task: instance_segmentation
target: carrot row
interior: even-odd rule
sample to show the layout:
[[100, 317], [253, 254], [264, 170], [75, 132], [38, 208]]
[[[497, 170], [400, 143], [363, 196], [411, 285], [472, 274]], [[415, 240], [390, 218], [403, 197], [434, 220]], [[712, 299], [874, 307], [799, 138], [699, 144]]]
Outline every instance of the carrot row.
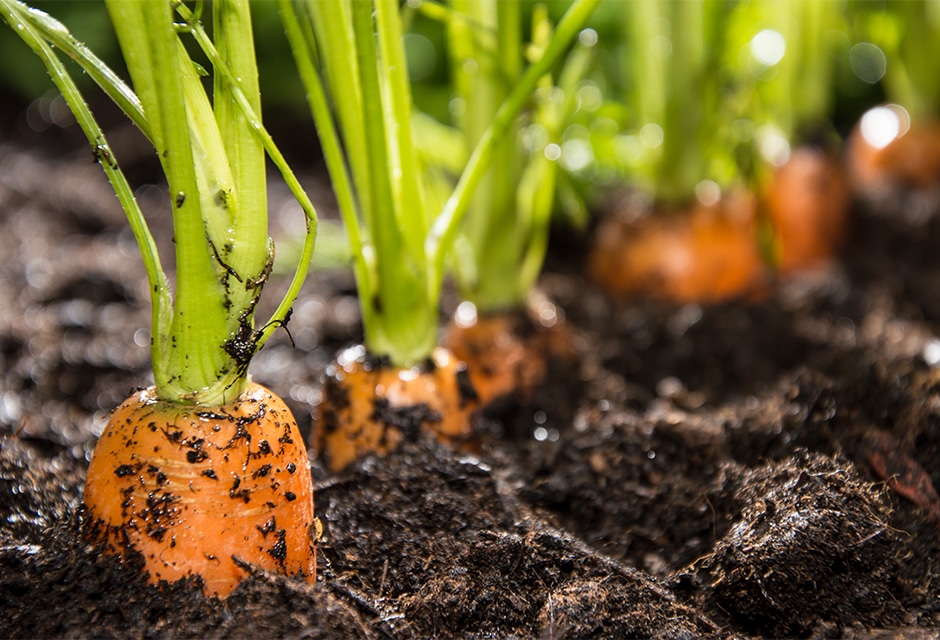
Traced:
[[[273, 329], [286, 323], [311, 252], [317, 218], [307, 206], [307, 247], [291, 289], [271, 321], [256, 330], [253, 315], [273, 262], [264, 209], [265, 153], [279, 161], [263, 131], [247, 0], [213, 2], [213, 42], [185, 4], [108, 1], [138, 97], [116, 79], [111, 95], [155, 145], [170, 184], [178, 267], [175, 302], [145, 226], [101, 133], [92, 126], [44, 40], [68, 50], [100, 78], [111, 78], [49, 22], [23, 16], [10, 0], [0, 0], [6, 22], [24, 21], [24, 32], [66, 94], [125, 206], [141, 246], [154, 294], [154, 388], [136, 392], [111, 415], [88, 469], [84, 501], [88, 537], [108, 553], [142, 557], [150, 582], [201, 579], [206, 595], [227, 597], [253, 566], [313, 583], [316, 573], [314, 504], [307, 448], [285, 403], [247, 377], [247, 365]], [[454, 190], [439, 212], [427, 210], [409, 127], [412, 120], [398, 2], [303, 3], [311, 24], [301, 25], [290, 0], [280, 0], [352, 245], [368, 344], [344, 350], [327, 372], [314, 421], [313, 450], [334, 473], [366, 455], [386, 455], [406, 440], [427, 432], [458, 448], [478, 447], [477, 416], [495, 402], [529, 401], [550, 376], [553, 361], [577, 366], [563, 314], [499, 309], [504, 299], [517, 304], [521, 286], [503, 295], [500, 271], [482, 288], [477, 268], [465, 288], [493, 289], [496, 302], [477, 317], [458, 316], [436, 347], [437, 311], [444, 268], [475, 187], [536, 86], [549, 90], [553, 65], [578, 35], [598, 0], [576, 0], [557, 26], [541, 13], [530, 61], [511, 60], [511, 81], [493, 102], [490, 117], [467, 141], [474, 149]], [[679, 302], [720, 300], [759, 292], [772, 269], [784, 275], [831, 259], [846, 233], [849, 193], [843, 169], [822, 151], [798, 148], [759, 192], [705, 193], [689, 209], [639, 215], [629, 212], [601, 223], [588, 270], [612, 295], [656, 294]], [[890, 182], [922, 188], [936, 183], [940, 152], [907, 145], [913, 141], [940, 139], [938, 131], [910, 126], [892, 140], [874, 147], [864, 135], [853, 141], [853, 181], [860, 186]], [[551, 202], [542, 189], [557, 178], [546, 145], [523, 178], [527, 189], [531, 243], [518, 247], [525, 281], [534, 281], [544, 253]], [[194, 64], [179, 42], [180, 33], [190, 34], [213, 64], [213, 101], [208, 100]], [[661, 178], [679, 166], [686, 140], [669, 131]], [[511, 5], [492, 2], [483, 16], [518, 28], [519, 17]], [[478, 267], [504, 245], [492, 242], [497, 227], [477, 234]], [[704, 40], [674, 42], [712, 64]], [[561, 74], [573, 88], [588, 52], [581, 51], [580, 62]], [[545, 103], [542, 120], [559, 122], [567, 110]], [[452, 28], [461, 29], [467, 17], [448, 15]]]

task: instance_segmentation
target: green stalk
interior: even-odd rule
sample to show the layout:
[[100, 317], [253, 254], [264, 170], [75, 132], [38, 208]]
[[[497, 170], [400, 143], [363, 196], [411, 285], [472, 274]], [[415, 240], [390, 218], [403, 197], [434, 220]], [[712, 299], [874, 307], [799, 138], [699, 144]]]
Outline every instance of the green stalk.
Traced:
[[[469, 180], [456, 200], [452, 197], [432, 226], [427, 204], [423, 198], [411, 141], [411, 96], [406, 80], [398, 4], [393, 0], [376, 0], [374, 5], [361, 2], [301, 2], [303, 19], [288, 0], [279, 0], [282, 16], [309, 100], [345, 222], [350, 231], [356, 269], [367, 346], [374, 355], [387, 356], [396, 366], [409, 366], [429, 357], [436, 342], [438, 303], [446, 253], [451, 244], [472, 191], [466, 188], [478, 182], [497, 140], [508, 131], [539, 78], [544, 74], [578, 30], [571, 27], [567, 43], [553, 41], [550, 51], [539, 62], [541, 71], [526, 74], [496, 118], [496, 126], [484, 133], [471, 165]], [[599, 0], [578, 0], [574, 6], [594, 5]], [[337, 115], [334, 122], [328, 100], [333, 99]], [[337, 46], [337, 34], [346, 39]]]
[[[397, 365], [410, 366], [427, 357], [433, 348], [436, 323], [436, 308], [424, 294], [428, 274], [422, 261], [410, 253], [414, 236], [423, 237], [426, 215], [421, 201], [415, 198], [404, 207], [401, 198], [404, 188], [395, 189], [396, 176], [404, 164], [403, 149], [397, 146], [398, 139], [393, 129], [392, 114], [399, 115], [403, 99], [394, 100], [394, 92], [401, 86], [391, 85], [388, 74], [379, 75], [378, 59], [384, 70], [390, 69], [394, 61], [379, 56], [375, 46], [375, 35], [388, 46], [400, 47], [401, 33], [396, 2], [376, 2], [374, 26], [372, 7], [363, 2], [352, 2], [361, 82], [364, 99], [364, 117], [370, 164], [370, 189], [373, 213], [369, 230], [377, 268], [374, 299], [361, 301], [362, 305], [371, 304], [378, 321], [371, 327], [366, 327], [366, 342], [375, 353], [387, 355]], [[413, 174], [414, 184], [407, 190], [417, 195], [419, 187]], [[398, 122], [408, 122], [408, 116]]]
[[[152, 336], [158, 344], [157, 357], [153, 364], [158, 395], [166, 399], [197, 404], [219, 405], [240, 394], [248, 383], [235, 372], [238, 368], [222, 347], [231, 335], [225, 303], [225, 293], [218, 283], [216, 261], [206, 241], [207, 235], [218, 252], [221, 233], [209, 227], [201, 209], [206, 187], [201, 192], [197, 174], [197, 163], [205, 165], [213, 162], [201, 154], [213, 152], [195, 138], [192, 126], [204, 125], [205, 110], [192, 105], [195, 93], [185, 91], [184, 84], [198, 83], [193, 63], [184, 55], [172, 23], [171, 7], [165, 2], [127, 2], [108, 0], [108, 7], [134, 85], [150, 121], [155, 145], [168, 180], [173, 208], [177, 271], [174, 313], [168, 334]], [[199, 167], [207, 174], [219, 168], [217, 159], [212, 165]]]
[[[715, 133], [727, 124], [721, 105], [724, 89], [720, 55], [725, 45], [728, 3], [705, 0], [674, 1], [668, 0], [652, 0], [648, 2], [624, 2], [625, 31], [629, 50], [626, 104], [637, 105], [637, 124], [649, 153], [641, 178], [646, 191], [665, 204], [679, 204], [691, 198], [699, 181], [710, 177], [715, 158], [728, 152], [715, 139]], [[662, 142], [649, 139], [657, 126]]]
[[391, 146], [389, 158], [394, 200], [404, 223], [406, 247], [410, 260], [423, 261], [423, 240], [427, 232], [429, 218], [426, 204], [422, 201], [423, 192], [420, 186], [421, 174], [418, 167], [412, 132], [412, 97], [404, 50], [401, 45], [402, 35], [402, 25], [397, 3], [393, 2], [377, 3], [375, 13], [382, 61], [386, 63], [385, 71], [387, 75], [383, 84], [387, 89], [386, 127], [390, 133], [387, 138]]
[[[412, 102], [402, 41], [402, 27], [397, 0], [376, 0], [375, 5], [375, 27], [371, 23], [371, 14], [364, 2], [354, 2], [354, 14], [359, 16], [357, 35], [361, 54], [367, 55], [360, 63], [365, 87], [379, 88], [376, 103], [383, 105], [382, 117], [376, 116], [374, 129], [368, 122], [372, 116], [367, 109], [367, 126], [371, 150], [385, 148], [385, 166], [375, 168], [373, 178], [383, 171], [373, 193], [380, 198], [390, 191], [392, 210], [385, 214], [377, 207], [378, 219], [374, 221], [374, 246], [378, 277], [376, 314], [381, 320], [373, 327], [367, 329], [367, 343], [380, 354], [388, 353], [393, 363], [409, 366], [429, 357], [435, 345], [438, 321], [437, 299], [428, 298], [429, 281], [437, 276], [427, 268], [423, 243], [426, 236], [430, 216], [423, 198], [410, 129]], [[368, 55], [373, 39], [377, 33], [380, 55]], [[365, 63], [381, 59], [381, 66]]]
[[[310, 267], [317, 236], [318, 220], [312, 203], [256, 113], [251, 106], [237, 79], [226, 65], [200, 23], [196, 22], [191, 27], [192, 34], [202, 50], [213, 65], [216, 72], [223, 78], [232, 99], [244, 115], [246, 124], [279, 171], [286, 185], [297, 200], [305, 214], [306, 232], [300, 255], [291, 281], [279, 305], [264, 325], [252, 334], [255, 351], [259, 350], [276, 329], [285, 325]], [[183, 5], [178, 5], [176, 10], [188, 21], [194, 20], [193, 14]], [[257, 282], [258, 288], [264, 283], [260, 278]], [[265, 270], [271, 265], [266, 262]]]
[[[471, 149], [479, 143], [490, 121], [522, 73], [521, 9], [518, 3], [493, 0], [455, 0], [447, 27], [447, 38], [455, 93], [463, 102], [463, 113], [457, 117], [458, 127], [464, 134], [466, 147]], [[469, 251], [469, 261], [457, 261], [457, 276], [462, 295], [485, 312], [515, 306], [519, 302], [515, 278], [510, 275], [516, 272], [520, 259], [516, 236], [516, 190], [525, 161], [518, 147], [518, 122], [514, 124], [494, 151], [490, 166], [473, 197], [462, 232]]]
[[[280, 2], [281, 11], [309, 99], [353, 247], [367, 344], [373, 353], [383, 355], [399, 366], [409, 366], [428, 357], [436, 341], [437, 302], [428, 300], [423, 243], [428, 217], [421, 196], [408, 127], [411, 98], [405, 78], [388, 70], [406, 70], [401, 43], [401, 27], [395, 2], [371, 3], [305, 3], [312, 28], [304, 29], [290, 2]], [[320, 77], [311, 61], [319, 57], [335, 103], [342, 145], [332, 117]], [[337, 33], [352, 34], [342, 49], [327, 48]], [[353, 183], [358, 201], [353, 203]], [[344, 161], [349, 160], [349, 174]]]
[[[310, 21], [302, 21], [296, 13], [291, 0], [277, 0], [285, 29], [298, 69], [302, 84], [306, 87], [308, 100], [319, 135], [324, 158], [332, 181], [353, 261], [353, 268], [359, 292], [360, 298], [371, 299], [373, 295], [374, 263], [371, 259], [371, 251], [366, 251], [360, 230], [360, 208], [357, 203], [336, 125], [328, 101], [326, 90], [315, 65], [315, 39]], [[370, 326], [375, 322], [371, 305], [362, 305], [363, 325]]]
[[[795, 31], [802, 27], [802, 31], [787, 41], [797, 42], [797, 60], [791, 61], [788, 84], [795, 89], [790, 101], [795, 111], [790, 136], [791, 140], [801, 126], [816, 125], [829, 119], [833, 101], [834, 53], [829, 45], [830, 34], [842, 25], [845, 3], [836, 1], [817, 2], [802, 0], [790, 8], [795, 17], [787, 25]], [[785, 54], [783, 62], [787, 62]]]
[[[752, 25], [773, 29], [783, 37], [785, 48], [784, 56], [766, 72], [767, 78], [760, 77], [756, 80], [757, 90], [756, 99], [748, 102], [753, 106], [751, 115], [758, 123], [762, 120], [772, 124], [787, 141], [798, 143], [797, 137], [807, 129], [815, 129], [829, 120], [833, 95], [832, 88], [835, 54], [830, 45], [831, 34], [843, 30], [844, 3], [837, 0], [818, 2], [814, 0], [761, 0], [751, 5], [754, 11], [745, 15], [751, 38], [758, 33]], [[753, 75], [742, 69], [742, 74]]]
[[[461, 235], [456, 240], [456, 273], [461, 295], [485, 314], [520, 308], [539, 277], [546, 250], [559, 163], [543, 153], [549, 143], [560, 145], [563, 130], [574, 112], [576, 85], [587, 70], [587, 47], [575, 44], [560, 72], [557, 86], [549, 74], [541, 77], [526, 120], [545, 134], [545, 144], [536, 149], [524, 150], [518, 140], [522, 118], [517, 120], [492, 155], [491, 168], [481, 180], [466, 215]], [[464, 103], [464, 112], [454, 119], [468, 149], [478, 144], [490, 121], [521, 76], [524, 59], [520, 4], [485, 0], [459, 0], [451, 3], [451, 9], [423, 3], [428, 16], [446, 23], [454, 92]], [[552, 29], [545, 6], [537, 4], [532, 13], [532, 42], [526, 47], [531, 57], [539, 57], [552, 36]]]
[[[516, 266], [517, 274], [515, 280], [515, 304], [519, 305], [537, 284], [548, 248], [549, 230], [561, 169], [556, 161], [548, 159], [543, 151], [531, 157], [525, 167], [518, 186], [516, 201], [516, 239], [519, 258]], [[577, 85], [585, 76], [593, 56], [591, 48], [578, 43], [569, 53], [553, 87], [550, 77], [543, 77], [543, 90], [552, 93], [556, 88], [564, 98], [560, 102], [550, 99], [537, 101], [532, 120], [540, 124], [548, 133], [551, 140], [557, 144], [562, 142], [563, 128], [570, 123], [578, 108]], [[542, 48], [546, 43], [537, 33], [548, 30], [548, 19], [545, 15], [542, 21], [544, 29], [533, 28], [534, 45]], [[502, 275], [491, 271], [487, 277], [498, 278]]]
[[914, 120], [939, 117], [940, 113], [940, 80], [937, 73], [936, 62], [940, 57], [940, 38], [936, 37], [940, 29], [940, 0], [897, 0], [884, 4], [884, 10], [888, 14], [881, 19], [894, 19], [894, 29], [880, 29], [880, 34], [887, 35], [876, 42], [884, 49], [888, 57], [888, 66], [884, 80], [890, 100], [896, 101], [907, 109]]
[[[217, 71], [213, 77], [213, 110], [237, 191], [234, 195], [237, 201], [228, 203], [232, 210], [232, 250], [225, 260], [231, 265], [243, 265], [244, 273], [255, 274], [256, 284], [233, 288], [233, 306], [253, 310], [259, 287], [271, 265], [270, 249], [267, 242], [256, 242], [258, 238], [267, 239], [267, 185], [263, 144], [252, 127], [250, 117], [261, 119], [261, 101], [249, 4], [248, 0], [231, 0], [213, 3], [213, 31], [222, 64], [236, 77], [237, 86]], [[234, 92], [239, 90], [248, 102], [251, 116], [240, 108]]]
[[310, 47], [307, 51], [316, 59], [317, 47], [328, 53], [320, 58], [329, 96], [337, 106], [344, 105], [337, 112], [344, 147], [347, 151], [346, 160], [349, 164], [361, 213], [367, 222], [366, 227], [372, 226], [370, 220], [373, 210], [370, 198], [368, 158], [369, 150], [365, 135], [366, 126], [363, 120], [364, 104], [361, 83], [349, 80], [360, 76], [357, 48], [348, 44], [357, 41], [353, 26], [351, 3], [347, 0], [317, 3], [315, 11], [313, 2], [301, 3], [309, 22], [305, 23], [306, 28], [306, 41]]
[[[42, 59], [92, 145], [120, 199], [140, 247], [153, 295], [151, 356], [158, 396], [165, 400], [211, 406], [231, 401], [248, 386], [247, 367], [251, 357], [286, 319], [308, 269], [316, 234], [316, 216], [312, 206], [259, 120], [260, 105], [248, 0], [221, 0], [215, 4], [214, 29], [218, 51], [185, 5], [174, 6], [190, 25], [174, 25], [172, 3], [108, 0], [107, 5], [136, 91], [132, 91], [58, 22], [13, 0], [0, 0], [0, 15]], [[176, 297], [172, 301], [153, 239], [130, 189], [89, 110], [50, 43], [78, 62], [155, 145], [170, 187], [176, 251]], [[252, 316], [273, 261], [272, 246], [267, 234], [265, 151], [270, 155], [306, 213], [307, 229], [300, 263], [283, 299], [268, 324], [255, 331]], [[211, 105], [199, 77], [200, 68], [191, 60], [177, 32], [192, 33], [214, 65], [215, 106]]]
[[[132, 90], [84, 44], [75, 39], [63, 24], [48, 14], [15, 1], [4, 0], [6, 4], [16, 8], [24, 14], [35, 30], [35, 34], [44, 41], [63, 51], [83, 69], [92, 79], [117, 105], [125, 115], [130, 118], [136, 127], [149, 137], [149, 127], [139, 100]], [[56, 58], [55, 64], [64, 69]]]
[[[694, 2], [684, 3], [680, 6], [672, 2], [658, 4], [663, 10], [658, 17], [669, 21], [674, 34], [670, 38], [671, 54], [660, 57], [665, 67], [663, 80], [666, 86], [662, 116], [663, 136], [661, 160], [657, 167], [656, 180], [667, 198], [684, 197], [690, 193], [689, 189], [706, 174], [702, 157], [697, 155], [700, 142], [700, 129], [705, 123], [708, 114], [707, 93], [708, 72], [705, 59], [704, 26], [704, 3]], [[698, 113], [690, 118], [689, 113]]]
[[[454, 191], [435, 220], [426, 242], [426, 252], [437, 273], [442, 273], [447, 250], [453, 245], [454, 238], [467, 211], [470, 199], [477, 189], [500, 140], [507, 134], [541, 78], [550, 70], [576, 37], [598, 4], [600, 0], [575, 0], [559, 22], [552, 37], [539, 58], [530, 64], [498, 110], [473, 151], [466, 167], [460, 177]], [[436, 300], [440, 294], [441, 278], [430, 283], [436, 288], [429, 293]]]

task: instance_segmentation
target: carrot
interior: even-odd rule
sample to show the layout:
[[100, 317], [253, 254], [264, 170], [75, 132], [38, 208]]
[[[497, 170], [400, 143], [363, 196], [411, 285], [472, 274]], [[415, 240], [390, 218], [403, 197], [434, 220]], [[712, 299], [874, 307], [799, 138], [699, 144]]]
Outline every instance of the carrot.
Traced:
[[[151, 352], [154, 387], [134, 395], [115, 411], [92, 456], [85, 484], [84, 507], [88, 536], [110, 554], [141, 555], [151, 583], [191, 577], [203, 580], [205, 594], [226, 597], [246, 574], [245, 564], [314, 580], [316, 559], [309, 528], [314, 527], [312, 486], [305, 446], [288, 408], [273, 393], [251, 382], [247, 370], [252, 357], [277, 327], [284, 326], [308, 268], [316, 233], [316, 213], [259, 120], [260, 98], [248, 0], [221, 0], [213, 5], [213, 41], [186, 4], [108, 0], [107, 6], [135, 91], [52, 18], [12, 0], [0, 0], [0, 17], [39, 55], [83, 130], [123, 206], [141, 252], [152, 297]], [[152, 234], [99, 125], [56, 52], [76, 60], [154, 145], [168, 182], [173, 221], [176, 273], [172, 292]], [[279, 169], [306, 214], [307, 230], [295, 275], [270, 320], [256, 330], [253, 316], [273, 263], [273, 244], [267, 234], [265, 153]], [[182, 33], [192, 37], [212, 64], [214, 85], [211, 103], [195, 64], [180, 39]]]
[[819, 148], [804, 146], [793, 151], [789, 159], [776, 170], [765, 195], [765, 203], [772, 227], [775, 265], [779, 273], [786, 274], [820, 265], [834, 256], [846, 236], [849, 223], [849, 190], [845, 172], [839, 159]]
[[316, 410], [312, 439], [314, 448], [330, 470], [337, 472], [356, 460], [369, 454], [386, 455], [407, 439], [414, 440], [422, 430], [433, 434], [446, 443], [458, 445], [468, 442], [472, 436], [471, 415], [478, 406], [477, 393], [468, 375], [466, 365], [444, 348], [435, 347], [430, 358], [412, 367], [396, 367], [386, 359], [371, 357], [363, 346], [356, 346], [342, 351], [326, 372], [322, 399]]
[[849, 195], [846, 177], [838, 160], [824, 151], [810, 147], [798, 147], [784, 164], [775, 171], [760, 201], [754, 196], [739, 190], [708, 206], [698, 201], [687, 210], [653, 212], [644, 216], [629, 214], [609, 216], [599, 223], [588, 262], [589, 275], [611, 295], [657, 297], [676, 302], [713, 302], [757, 293], [765, 283], [770, 271], [761, 252], [756, 214], [758, 206], [764, 207], [771, 223], [774, 263], [780, 274], [786, 274], [816, 266], [833, 257], [848, 231]]
[[275, 572], [302, 576], [311, 583], [315, 578], [315, 551], [309, 526], [314, 522], [312, 482], [303, 440], [292, 414], [280, 398], [258, 384], [252, 384], [238, 401], [218, 407], [187, 406], [158, 399], [153, 388], [135, 393], [114, 412], [98, 443], [88, 470], [84, 497], [91, 539], [123, 557], [140, 552], [152, 584], [195, 576], [202, 578], [206, 594], [225, 598], [248, 573], [235, 559]]
[[[876, 206], [892, 203], [896, 209], [901, 192], [912, 192], [916, 201], [922, 198], [932, 209], [935, 205], [937, 189], [940, 183], [940, 80], [936, 71], [936, 61], [940, 55], [940, 41], [937, 37], [940, 16], [931, 2], [891, 2], [887, 3], [860, 3], [853, 8], [858, 39], [867, 41], [879, 47], [885, 56], [884, 76], [879, 78], [887, 103], [867, 110], [849, 136], [848, 162], [852, 186], [862, 198], [873, 200]], [[901, 208], [910, 208], [902, 201]]]
[[766, 278], [766, 269], [757, 242], [754, 198], [745, 192], [733, 192], [709, 206], [696, 201], [689, 209], [652, 214], [640, 223], [629, 222], [626, 216], [607, 216], [598, 227], [588, 260], [588, 275], [611, 295], [618, 297], [644, 296], [660, 298], [675, 302], [713, 302], [753, 294], [760, 289]]
[[906, 111], [898, 105], [878, 106], [867, 112], [853, 130], [849, 137], [847, 163], [853, 188], [860, 193], [871, 195], [879, 192], [908, 189], [924, 190], [936, 187], [940, 181], [940, 122], [930, 119], [912, 121]]
[[446, 350], [437, 346], [440, 297], [447, 260], [474, 192], [493, 157], [536, 87], [577, 35], [599, 0], [574, 0], [543, 49], [519, 77], [484, 128], [450, 197], [439, 203], [432, 202], [412, 136], [413, 104], [402, 42], [400, 7], [395, 0], [344, 3], [304, 1], [303, 19], [289, 0], [278, 0], [283, 22], [308, 98], [349, 241], [363, 322], [364, 344], [342, 352], [328, 372], [315, 417], [312, 446], [334, 472], [367, 453], [383, 455], [426, 429], [445, 441], [460, 445], [473, 436], [470, 417], [478, 402], [465, 365]]
[[[564, 351], [567, 368], [573, 368], [574, 357], [562, 312], [535, 290], [547, 250], [556, 191], [563, 190], [562, 168], [550, 152], [564, 143], [564, 132], [578, 110], [577, 89], [590, 65], [596, 34], [584, 30], [556, 72], [543, 76], [527, 110], [513, 125], [513, 133], [505, 136], [493, 155], [493, 163], [470, 202], [466, 219], [460, 233], [453, 274], [462, 303], [444, 332], [442, 344], [468, 365], [468, 374], [488, 415], [512, 400], [528, 403], [549, 378], [549, 371]], [[530, 42], [524, 40], [526, 12], [521, 4], [492, 0], [458, 0], [449, 4], [449, 14], [439, 15], [446, 28], [452, 95], [465, 107], [448, 122], [437, 123], [424, 142], [425, 155], [444, 167], [460, 167], [467, 161], [455, 149], [472, 149], [483, 138], [487, 127], [522, 76], [526, 62], [541, 52], [551, 41], [554, 28], [547, 9], [541, 5], [531, 12]], [[526, 127], [541, 132], [536, 145], [520, 145], [517, 140]], [[443, 145], [441, 130], [449, 132], [448, 139], [458, 142]], [[442, 148], [457, 157], [446, 157]]]
[[552, 370], [561, 367], [571, 368], [577, 364], [572, 335], [566, 323], [563, 312], [545, 297], [532, 295], [539, 301], [532, 302], [525, 308], [503, 313], [493, 312], [478, 314], [471, 303], [462, 303], [446, 328], [441, 344], [466, 364], [470, 380], [477, 393], [481, 407], [487, 408], [506, 400], [522, 403], [531, 402], [537, 389], [548, 382]]

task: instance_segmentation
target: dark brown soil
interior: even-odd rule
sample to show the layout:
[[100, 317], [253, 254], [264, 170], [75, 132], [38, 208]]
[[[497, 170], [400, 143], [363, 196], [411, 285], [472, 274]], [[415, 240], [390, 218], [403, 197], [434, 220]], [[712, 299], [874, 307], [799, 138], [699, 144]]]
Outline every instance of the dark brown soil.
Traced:
[[[422, 439], [383, 459], [369, 458], [334, 476], [312, 459], [318, 515], [324, 526], [316, 585], [256, 572], [225, 601], [206, 599], [196, 583], [149, 586], [138, 570], [101, 554], [82, 538], [80, 501], [87, 460], [108, 414], [134, 387], [148, 384], [148, 299], [142, 266], [118, 205], [87, 149], [51, 154], [0, 146], [0, 518], [0, 637], [582, 638], [587, 637], [930, 637], [940, 629], [940, 466], [940, 296], [940, 216], [885, 216], [856, 207], [855, 236], [839, 262], [823, 273], [776, 284], [764, 301], [707, 306], [611, 302], [581, 276], [584, 242], [554, 242], [543, 286], [566, 313], [581, 359], [523, 405], [504, 405], [486, 429], [501, 434], [473, 457]], [[299, 298], [290, 327], [294, 348], [283, 331], [255, 359], [252, 376], [285, 398], [307, 434], [322, 375], [336, 350], [361, 338], [351, 277], [342, 271], [318, 271]], [[297, 228], [299, 216], [281, 187], [271, 192], [275, 238]], [[138, 190], [166, 249], [171, 241], [159, 187]], [[321, 179], [305, 179], [328, 217], [332, 208]]]

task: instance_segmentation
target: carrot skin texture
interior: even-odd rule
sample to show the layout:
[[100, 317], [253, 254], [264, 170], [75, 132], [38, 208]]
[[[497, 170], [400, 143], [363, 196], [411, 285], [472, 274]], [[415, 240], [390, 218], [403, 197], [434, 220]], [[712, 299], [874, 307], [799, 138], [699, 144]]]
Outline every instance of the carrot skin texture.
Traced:
[[280, 398], [254, 382], [237, 402], [214, 408], [183, 405], [157, 399], [153, 388], [137, 392], [116, 409], [98, 442], [87, 472], [84, 498], [90, 539], [104, 545], [105, 551], [126, 557], [132, 550], [142, 554], [151, 583], [172, 582], [194, 575], [203, 577], [205, 595], [225, 598], [248, 574], [232, 557], [272, 572], [302, 576], [309, 582], [315, 581], [316, 559], [312, 531], [314, 525], [312, 481], [303, 440], [292, 414]]
[[521, 403], [529, 402], [534, 396], [537, 388], [546, 383], [553, 364], [562, 364], [569, 369], [575, 367], [577, 360], [570, 331], [562, 317], [555, 320], [550, 326], [542, 325], [528, 317], [525, 311], [484, 314], [468, 325], [461, 325], [453, 320], [448, 324], [441, 342], [442, 346], [448, 349], [459, 359], [467, 363], [470, 379], [479, 397], [480, 406], [485, 407], [510, 396]]
[[409, 368], [398, 368], [371, 356], [361, 347], [352, 347], [340, 353], [336, 360], [327, 370], [322, 401], [315, 410], [312, 444], [317, 453], [331, 471], [338, 472], [356, 460], [370, 454], [387, 455], [407, 439], [415, 440], [421, 430], [432, 433], [443, 442], [458, 446], [472, 440], [472, 415], [478, 406], [477, 394], [471, 383], [464, 364], [443, 348], [435, 348], [428, 362]]

